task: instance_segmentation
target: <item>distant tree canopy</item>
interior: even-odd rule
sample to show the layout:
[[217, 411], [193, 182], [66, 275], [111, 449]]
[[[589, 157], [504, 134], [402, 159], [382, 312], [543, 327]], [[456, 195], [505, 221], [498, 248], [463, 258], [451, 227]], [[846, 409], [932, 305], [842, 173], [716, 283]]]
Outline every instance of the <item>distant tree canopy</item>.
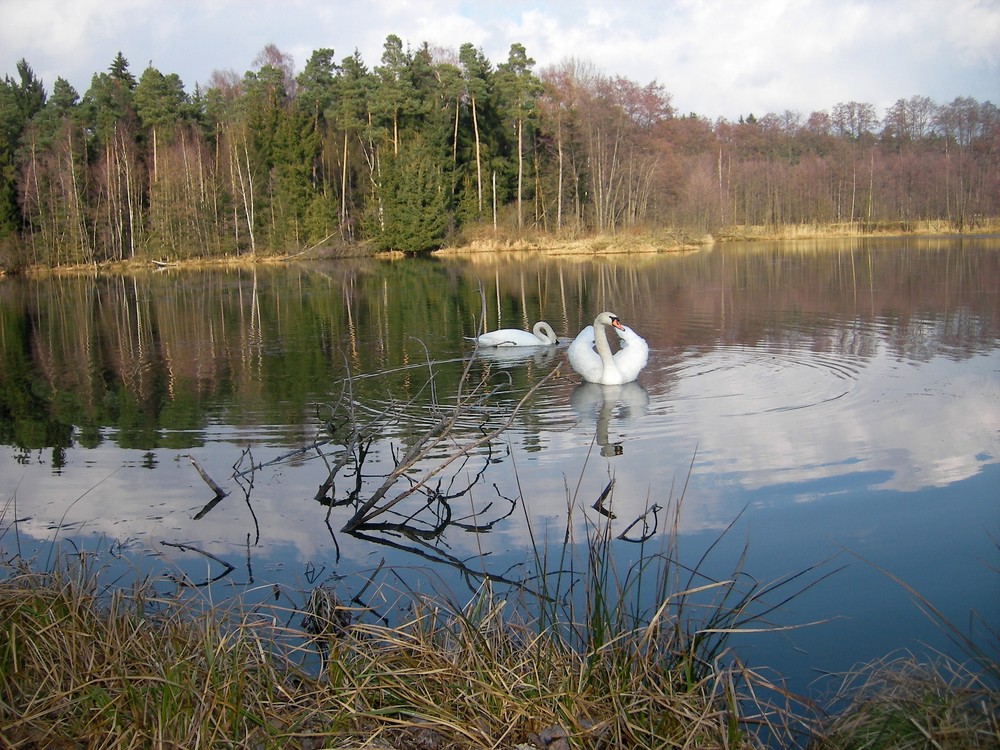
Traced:
[[994, 104], [961, 97], [941, 106], [922, 96], [900, 99], [880, 119], [872, 104], [840, 102], [830, 112], [749, 114], [735, 122], [677, 115], [664, 86], [603, 75], [584, 62], [572, 59], [537, 73], [525, 47], [514, 43], [506, 60], [495, 65], [470, 43], [453, 52], [424, 45], [412, 50], [390, 34], [378, 65], [370, 69], [357, 53], [337, 61], [333, 49], [315, 50], [296, 78], [292, 58], [268, 44], [244, 75], [215, 70], [206, 87], [187, 92], [178, 76], [148, 66], [137, 79], [120, 52], [81, 96], [61, 77], [48, 93], [24, 59], [0, 86], [0, 267], [290, 252], [322, 244], [370, 242], [377, 247], [422, 252], [474, 231], [593, 233], [668, 226], [705, 233], [740, 225], [942, 220], [964, 229], [1000, 214], [1000, 117]]

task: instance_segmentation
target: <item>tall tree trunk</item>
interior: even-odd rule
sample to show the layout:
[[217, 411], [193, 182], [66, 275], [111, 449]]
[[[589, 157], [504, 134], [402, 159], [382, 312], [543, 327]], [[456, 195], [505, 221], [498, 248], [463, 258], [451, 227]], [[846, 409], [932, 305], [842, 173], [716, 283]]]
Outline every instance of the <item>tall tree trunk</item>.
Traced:
[[453, 166], [457, 164], [457, 148], [459, 131], [460, 111], [460, 97], [456, 97], [456, 102], [453, 133]]
[[340, 223], [342, 239], [346, 239], [344, 233], [347, 226], [347, 192], [348, 156], [349, 134], [345, 127], [343, 145], [342, 158]]
[[519, 231], [523, 229], [522, 196], [523, 176], [523, 117], [519, 115], [518, 120], [518, 170], [517, 193], [517, 209], [518, 227]]
[[868, 201], [868, 218], [869, 224], [873, 219], [873, 205], [874, 183], [874, 147], [871, 153], [870, 170], [870, 183]]
[[116, 139], [120, 152], [119, 163], [124, 181], [125, 207], [123, 218], [123, 231], [127, 233], [129, 258], [133, 260], [136, 256], [136, 237], [139, 225], [137, 188], [131, 155], [128, 148], [128, 143], [125, 132], [121, 132]]
[[475, 96], [471, 97], [471, 110], [472, 114], [475, 144], [477, 176], [478, 208], [479, 215], [482, 216], [483, 206], [483, 192], [482, 179], [481, 156], [480, 140], [479, 136], [477, 114]]
[[563, 193], [564, 163], [563, 140], [561, 118], [560, 114], [557, 126], [557, 149], [558, 157], [557, 162], [558, 166], [557, 175], [557, 220], [556, 224], [558, 233], [562, 231], [563, 211]]
[[[254, 226], [255, 216], [255, 206], [253, 188], [253, 180], [250, 166], [249, 149], [245, 133], [240, 133], [231, 145], [231, 170], [233, 177], [234, 193], [240, 198], [249, 237], [251, 254], [256, 254], [256, 246]], [[239, 222], [238, 217], [236, 221], [237, 245], [239, 240]]]
[[[93, 246], [89, 239], [86, 228], [85, 211], [84, 202], [82, 197], [76, 165], [72, 126], [67, 126], [67, 156], [69, 173], [71, 177], [72, 195], [72, 215], [85, 261], [89, 263], [95, 261]], [[85, 152], [82, 156], [82, 161], [85, 165], [87, 157]], [[84, 141], [84, 150], [86, 150], [86, 145]]]

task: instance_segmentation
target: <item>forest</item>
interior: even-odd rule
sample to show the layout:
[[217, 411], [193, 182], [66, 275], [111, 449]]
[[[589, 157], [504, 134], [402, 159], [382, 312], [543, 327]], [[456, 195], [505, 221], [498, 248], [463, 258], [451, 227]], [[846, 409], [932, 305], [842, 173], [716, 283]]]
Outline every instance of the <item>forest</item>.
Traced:
[[962, 96], [941, 105], [920, 94], [900, 99], [880, 116], [873, 104], [840, 102], [829, 111], [749, 114], [735, 122], [676, 112], [666, 86], [602, 74], [586, 61], [575, 59], [538, 71], [523, 45], [512, 44], [507, 60], [495, 64], [468, 42], [456, 50], [408, 45], [389, 34], [379, 64], [370, 68], [357, 52], [338, 61], [332, 49], [316, 49], [296, 76], [293, 58], [268, 44], [244, 74], [216, 70], [190, 93], [178, 76], [149, 66], [137, 77], [120, 51], [82, 96], [60, 76], [48, 92], [25, 59], [0, 84], [0, 270], [131, 261], [167, 261], [289, 254], [317, 248], [393, 249], [419, 253], [484, 235], [572, 237], [669, 229], [694, 235], [722, 234], [740, 227], [852, 224], [859, 230], [932, 222], [971, 233], [1000, 216], [1000, 114], [994, 104]]

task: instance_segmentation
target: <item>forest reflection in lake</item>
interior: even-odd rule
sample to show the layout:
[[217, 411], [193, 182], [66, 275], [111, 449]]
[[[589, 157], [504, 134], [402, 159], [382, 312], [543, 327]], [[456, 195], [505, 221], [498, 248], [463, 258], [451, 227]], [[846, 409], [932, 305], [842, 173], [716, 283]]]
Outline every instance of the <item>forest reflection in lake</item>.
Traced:
[[[902, 578], [960, 624], [974, 607], [990, 623], [1000, 623], [998, 537], [1000, 518], [1000, 239], [905, 238], [722, 246], [686, 254], [554, 259], [457, 257], [91, 276], [0, 279], [0, 478], [6, 490], [0, 545], [3, 555], [49, 560], [52, 539], [95, 552], [106, 566], [127, 565], [172, 586], [179, 575], [252, 596], [279, 586], [294, 603], [316, 582], [356, 591], [371, 570], [393, 570], [416, 591], [445, 586], [460, 599], [485, 573], [507, 581], [529, 573], [532, 541], [561, 546], [568, 525], [579, 542], [597, 524], [611, 523], [623, 569], [638, 553], [635, 541], [654, 519], [662, 535], [669, 506], [681, 496], [681, 552], [692, 564], [734, 522], [705, 565], [715, 576], [729, 576], [747, 545], [746, 574], [771, 581], [836, 556], [829, 568], [847, 565], [770, 617], [780, 626], [836, 618], [822, 625], [743, 639], [747, 652], [803, 685], [813, 670], [841, 670], [922, 641], [945, 649], [943, 636], [871, 562]], [[615, 312], [650, 343], [650, 361], [636, 383], [620, 388], [581, 384], [564, 359], [566, 342], [605, 308]], [[411, 484], [460, 448], [469, 449], [428, 485], [349, 534], [351, 519], [408, 450], [463, 398], [466, 407], [448, 435], [411, 469]], [[546, 319], [560, 336], [559, 347], [525, 352], [482, 351], [469, 363], [484, 301], [486, 328], [525, 327]], [[371, 429], [361, 469], [324, 487], [349, 438], [335, 408], [347, 402]], [[478, 443], [535, 387], [497, 439]], [[613, 479], [604, 514], [592, 506]], [[198, 469], [229, 493], [216, 498]]]

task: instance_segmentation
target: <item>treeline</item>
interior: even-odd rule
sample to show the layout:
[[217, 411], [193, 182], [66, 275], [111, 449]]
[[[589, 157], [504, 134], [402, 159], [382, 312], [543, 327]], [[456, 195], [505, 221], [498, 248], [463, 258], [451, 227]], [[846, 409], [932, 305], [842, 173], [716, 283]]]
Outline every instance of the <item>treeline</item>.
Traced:
[[575, 234], [664, 227], [707, 233], [743, 225], [944, 221], [964, 231], [1000, 214], [1000, 115], [995, 105], [962, 97], [941, 106], [922, 96], [901, 99], [879, 118], [873, 105], [851, 101], [807, 116], [794, 112], [711, 122], [694, 114], [679, 116], [663, 86], [603, 75], [588, 64], [573, 59], [537, 73], [523, 45], [512, 44], [507, 61], [495, 65], [470, 43], [453, 52], [424, 45], [414, 51], [390, 34], [379, 65], [369, 68], [357, 53], [336, 62], [333, 49], [316, 50], [297, 77], [291, 57], [268, 45], [244, 75], [215, 70], [206, 86], [188, 93], [179, 77], [148, 66], [137, 80], [120, 52], [105, 73], [95, 74], [82, 98], [65, 79], [57, 78], [49, 94], [24, 59], [0, 88], [0, 268], [292, 252], [316, 246], [365, 243], [419, 253], [483, 230]]

